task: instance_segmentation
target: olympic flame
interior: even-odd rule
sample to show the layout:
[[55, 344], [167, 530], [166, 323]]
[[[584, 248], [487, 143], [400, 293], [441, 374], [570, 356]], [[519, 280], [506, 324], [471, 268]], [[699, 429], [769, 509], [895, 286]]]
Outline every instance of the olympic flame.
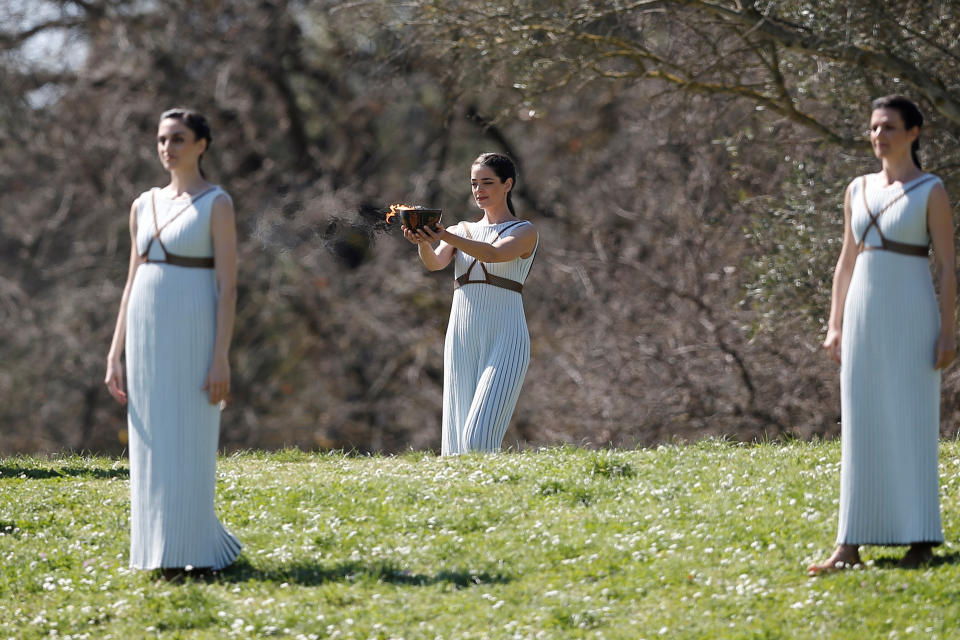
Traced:
[[416, 207], [412, 205], [402, 204], [390, 204], [390, 211], [386, 215], [385, 219], [387, 223], [391, 223], [393, 218], [398, 215], [397, 211], [405, 210], [409, 210], [416, 209]]

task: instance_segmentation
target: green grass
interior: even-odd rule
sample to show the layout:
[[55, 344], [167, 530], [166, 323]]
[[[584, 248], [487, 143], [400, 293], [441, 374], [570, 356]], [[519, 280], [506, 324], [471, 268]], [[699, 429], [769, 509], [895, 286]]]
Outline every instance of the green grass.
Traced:
[[699, 444], [632, 451], [593, 451], [571, 448], [444, 459], [415, 452], [391, 458], [293, 452], [239, 454], [220, 461], [217, 502], [222, 520], [246, 545], [238, 563], [215, 578], [170, 585], [128, 568], [128, 461], [74, 456], [0, 458], [0, 638], [444, 638], [946, 638], [955, 637], [960, 626], [960, 556], [957, 549], [960, 476], [960, 443], [944, 442], [941, 449], [941, 493], [946, 539], [933, 566], [912, 572], [894, 567], [903, 549], [865, 548], [866, 568], [814, 579], [805, 576], [804, 566], [830, 552], [836, 529], [839, 470], [839, 443], [772, 443], [748, 446], [710, 440]]

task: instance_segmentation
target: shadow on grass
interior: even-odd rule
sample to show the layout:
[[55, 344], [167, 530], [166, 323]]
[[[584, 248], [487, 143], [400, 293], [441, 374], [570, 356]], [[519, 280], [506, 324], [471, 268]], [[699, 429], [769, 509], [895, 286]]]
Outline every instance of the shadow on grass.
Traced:
[[[954, 552], [939, 554], [935, 550], [933, 559], [928, 563], [910, 570], [933, 568], [960, 564], [960, 553]], [[874, 567], [881, 569], [898, 569], [901, 557], [897, 556], [885, 556], [874, 559]]]
[[17, 538], [21, 537], [23, 531], [16, 522], [10, 521], [0, 521], [0, 536], [7, 535]]
[[0, 465], [0, 479], [13, 478], [44, 479], [67, 477], [81, 477], [101, 479], [120, 478], [129, 478], [129, 469], [125, 467], [120, 468], [94, 467], [33, 468], [16, 466]]
[[337, 581], [352, 582], [367, 580], [399, 585], [413, 586], [450, 585], [457, 589], [487, 584], [503, 584], [511, 581], [510, 577], [502, 573], [479, 572], [467, 569], [442, 570], [434, 574], [420, 574], [401, 569], [389, 561], [367, 563], [351, 561], [342, 561], [327, 565], [319, 562], [300, 562], [264, 569], [259, 569], [250, 564], [246, 558], [241, 556], [235, 563], [211, 577], [212, 581], [239, 583], [251, 581], [259, 581], [314, 586]]

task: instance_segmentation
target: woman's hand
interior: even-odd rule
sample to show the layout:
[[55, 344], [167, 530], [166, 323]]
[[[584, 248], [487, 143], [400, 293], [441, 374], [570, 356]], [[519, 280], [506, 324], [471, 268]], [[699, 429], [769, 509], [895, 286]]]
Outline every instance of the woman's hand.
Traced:
[[118, 358], [110, 358], [108, 361], [105, 379], [104, 381], [111, 396], [121, 405], [125, 405], [127, 401], [127, 396], [124, 389], [124, 373], [122, 364]]
[[830, 358], [840, 365], [841, 361], [841, 329], [828, 329], [826, 337], [823, 343], [823, 347], [827, 352]]
[[418, 245], [426, 243], [429, 244], [443, 239], [440, 234], [446, 233], [444, 227], [438, 222], [435, 230], [427, 226], [421, 227], [415, 230], [412, 230], [405, 226], [401, 226], [405, 238], [412, 243]]
[[226, 401], [230, 390], [230, 367], [227, 358], [215, 358], [213, 363], [208, 373], [204, 384], [202, 390], [209, 392], [209, 404], [216, 405]]
[[941, 332], [937, 341], [935, 351], [935, 369], [944, 369], [952, 362], [956, 354], [956, 342], [952, 331]]
[[[435, 229], [431, 229], [424, 227], [412, 230], [405, 226], [402, 227], [405, 239], [418, 246], [418, 255], [425, 266], [432, 271], [437, 271], [446, 267], [452, 260], [456, 249], [442, 239], [456, 237], [455, 235], [447, 231], [438, 223]], [[433, 248], [432, 243], [440, 241], [437, 247]]]
[[422, 239], [419, 235], [412, 231], [406, 226], [402, 226], [401, 228], [405, 239], [414, 244], [418, 245], [428, 241], [426, 239]]

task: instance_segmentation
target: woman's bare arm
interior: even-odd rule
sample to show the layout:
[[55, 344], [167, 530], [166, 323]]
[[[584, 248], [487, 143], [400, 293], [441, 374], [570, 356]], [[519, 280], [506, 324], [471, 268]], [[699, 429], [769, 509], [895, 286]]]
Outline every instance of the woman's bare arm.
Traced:
[[414, 237], [424, 238], [429, 242], [440, 241], [477, 259], [482, 262], [491, 263], [506, 262], [519, 258], [527, 258], [533, 251], [537, 242], [537, 232], [533, 224], [527, 223], [516, 227], [511, 235], [499, 239], [492, 243], [477, 241], [451, 233], [439, 225], [437, 231], [424, 227], [413, 233]]
[[842, 248], [835, 269], [833, 280], [831, 300], [831, 310], [828, 325], [828, 330], [823, 345], [832, 359], [839, 364], [841, 359], [842, 325], [845, 302], [858, 252], [851, 225], [851, 218], [850, 187], [847, 188], [844, 200], [844, 227]]
[[[409, 228], [403, 227], [404, 237], [409, 241], [417, 245], [419, 257], [428, 270], [433, 271], [441, 270], [447, 266], [451, 262], [456, 250], [453, 246], [446, 242], [441, 240], [435, 250], [431, 243], [437, 239], [436, 237], [432, 240], [424, 234], [419, 232], [412, 232]], [[456, 234], [447, 232], [448, 235], [453, 236]]]
[[224, 195], [218, 195], [213, 204], [211, 214], [211, 230], [213, 241], [215, 265], [215, 275], [217, 286], [216, 331], [212, 363], [203, 387], [209, 394], [209, 402], [214, 405], [226, 400], [230, 390], [230, 376], [229, 353], [235, 318], [237, 295], [237, 246], [234, 208], [230, 199]]
[[131, 245], [127, 278], [121, 298], [120, 307], [108, 356], [106, 375], [104, 381], [112, 397], [122, 405], [128, 401], [125, 389], [125, 377], [121, 359], [124, 351], [126, 334], [126, 320], [129, 297], [137, 268], [144, 261], [138, 254], [136, 245], [137, 227], [136, 213], [137, 209], [137, 201], [133, 202], [129, 216], [129, 225], [131, 241]]
[[938, 183], [932, 187], [928, 199], [927, 222], [934, 251], [934, 262], [939, 291], [940, 331], [935, 348], [935, 368], [940, 369], [949, 365], [956, 355], [955, 322], [956, 287], [954, 238], [953, 240], [953, 226], [948, 196], [942, 185]]

